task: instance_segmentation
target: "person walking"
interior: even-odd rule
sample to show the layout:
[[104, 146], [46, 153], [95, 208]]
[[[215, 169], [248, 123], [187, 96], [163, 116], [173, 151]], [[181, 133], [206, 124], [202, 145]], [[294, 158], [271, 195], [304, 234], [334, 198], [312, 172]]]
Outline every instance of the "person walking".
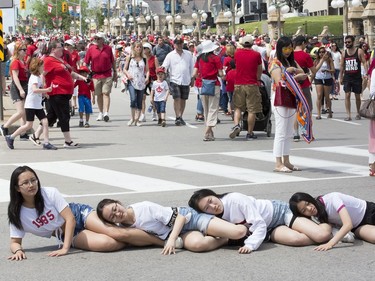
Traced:
[[96, 121], [103, 121], [107, 122], [110, 120], [109, 115], [110, 101], [110, 97], [113, 81], [116, 81], [117, 77], [116, 64], [111, 47], [105, 44], [105, 34], [99, 31], [95, 36], [95, 43], [88, 50], [85, 56], [84, 62], [88, 66], [89, 64], [93, 73], [93, 78], [95, 89], [95, 94], [97, 98], [97, 102], [99, 110], [99, 114]]

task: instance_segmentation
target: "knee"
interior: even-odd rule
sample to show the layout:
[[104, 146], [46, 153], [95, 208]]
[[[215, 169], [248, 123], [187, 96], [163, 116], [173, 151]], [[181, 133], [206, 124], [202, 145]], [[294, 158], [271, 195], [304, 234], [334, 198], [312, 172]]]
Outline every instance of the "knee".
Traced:
[[202, 238], [198, 239], [189, 239], [189, 242], [187, 243], [185, 243], [185, 248], [189, 250], [189, 251], [196, 252], [202, 252], [207, 251], [207, 250], [209, 246], [206, 242], [205, 239], [201, 239]]
[[320, 231], [316, 234], [314, 236], [312, 240], [317, 243], [322, 243], [326, 242], [332, 237], [332, 233], [328, 231], [322, 231], [324, 230]]
[[240, 239], [244, 237], [248, 234], [248, 230], [249, 231], [247, 227], [243, 225], [237, 225], [235, 230], [231, 232], [231, 233], [230, 237], [227, 238], [236, 240]]
[[108, 251], [108, 252], [121, 250], [122, 249], [125, 247], [125, 244], [115, 240], [109, 237], [107, 237], [102, 243], [103, 251]]

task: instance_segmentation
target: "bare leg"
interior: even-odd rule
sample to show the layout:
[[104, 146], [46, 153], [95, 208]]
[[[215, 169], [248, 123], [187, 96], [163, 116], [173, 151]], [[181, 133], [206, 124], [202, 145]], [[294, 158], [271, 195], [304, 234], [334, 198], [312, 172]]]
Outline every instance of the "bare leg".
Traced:
[[105, 234], [121, 242], [129, 243], [135, 246], [144, 246], [155, 245], [164, 246], [164, 243], [165, 242], [153, 235], [148, 234], [144, 231], [133, 228], [128, 228], [112, 226], [104, 224], [97, 216], [96, 212], [89, 213], [86, 223], [86, 229], [93, 231], [97, 233]]
[[4, 125], [5, 128], [9, 128], [11, 125], [17, 121], [22, 118], [23, 120], [22, 125], [25, 124], [25, 114], [24, 105], [24, 101], [19, 101], [15, 103], [16, 111], [8, 120]]
[[[108, 93], [103, 93], [102, 96], [103, 103], [102, 105], [102, 109], [103, 113], [107, 113], [109, 112], [110, 104], [110, 94]], [[98, 105], [99, 107], [99, 104]]]
[[257, 116], [253, 113], [249, 113], [248, 116], [248, 120], [247, 118], [248, 124], [248, 132], [250, 135], [253, 131], [255, 123], [256, 117]]
[[248, 229], [246, 226], [242, 225], [236, 225], [221, 219], [217, 218], [212, 218], [208, 226], [206, 231], [208, 236], [209, 235], [217, 237], [223, 237], [236, 240], [243, 238], [247, 233]]
[[349, 118], [351, 118], [351, 113], [350, 109], [351, 107], [351, 103], [350, 99], [351, 93], [349, 92], [350, 93], [345, 93], [345, 107], [348, 119]]
[[223, 238], [217, 238], [210, 236], [204, 236], [201, 232], [197, 231], [191, 231], [182, 235], [182, 238], [184, 242], [184, 248], [191, 251], [196, 252], [201, 252], [210, 251], [218, 248], [222, 246], [227, 244], [228, 240], [229, 239]]
[[[42, 126], [39, 126], [38, 129], [39, 131], [39, 127], [42, 127], [42, 132], [44, 132], [44, 142], [47, 143], [49, 142], [49, 135], [48, 120], [49, 119], [45, 118], [41, 120]], [[37, 130], [36, 133], [38, 132]], [[35, 135], [36, 137], [36, 134]]]
[[184, 99], [180, 99], [180, 116], [182, 117], [183, 114], [185, 109], [186, 104], [186, 100]]
[[100, 113], [103, 113], [103, 94], [99, 94], [98, 96], [97, 94], [97, 102], [98, 108]]
[[97, 233], [90, 230], [85, 229], [77, 235], [77, 236], [74, 240], [74, 247], [79, 249], [92, 251], [103, 252], [116, 251], [125, 248], [125, 243], [120, 242], [104, 234]]
[[359, 112], [361, 104], [361, 99], [360, 95], [356, 94], [355, 95], [356, 103], [357, 115], [359, 115]]
[[362, 239], [370, 243], [375, 243], [375, 226], [373, 225], [364, 225], [360, 227], [355, 231], [355, 235], [361, 239]]
[[176, 118], [181, 117], [180, 101], [181, 100], [180, 98], [176, 98], [175, 100], [174, 98], [174, 109], [176, 117]]
[[305, 234], [312, 240], [317, 243], [323, 243], [328, 241], [332, 236], [331, 231], [332, 233], [332, 227], [328, 224], [325, 223], [317, 224], [311, 220], [303, 217], [297, 217], [292, 225], [292, 229]]
[[284, 225], [275, 228], [275, 229], [271, 234], [271, 239], [273, 242], [285, 245], [292, 246], [303, 246], [310, 245], [314, 243], [308, 236], [302, 233], [296, 231]]

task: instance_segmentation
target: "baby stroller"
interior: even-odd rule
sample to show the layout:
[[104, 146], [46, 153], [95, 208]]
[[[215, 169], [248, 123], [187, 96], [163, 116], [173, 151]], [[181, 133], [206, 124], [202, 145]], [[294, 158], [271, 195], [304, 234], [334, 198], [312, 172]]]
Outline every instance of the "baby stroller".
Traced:
[[[270, 119], [272, 113], [271, 106], [270, 96], [271, 90], [271, 81], [269, 76], [263, 74], [261, 78], [261, 85], [259, 88], [262, 98], [262, 113], [259, 113], [256, 115], [256, 119], [253, 131], [263, 131], [267, 133], [267, 137], [271, 136], [272, 127], [272, 123]], [[248, 127], [248, 123], [247, 121], [248, 115], [247, 111], [242, 114], [241, 122], [240, 122], [241, 130], [247, 131]]]

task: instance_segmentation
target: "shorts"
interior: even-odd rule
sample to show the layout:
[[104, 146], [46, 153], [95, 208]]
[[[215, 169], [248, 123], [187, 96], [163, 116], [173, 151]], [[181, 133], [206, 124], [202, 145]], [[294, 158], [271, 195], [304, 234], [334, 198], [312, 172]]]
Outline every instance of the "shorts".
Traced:
[[243, 112], [247, 111], [249, 113], [258, 113], [262, 112], [262, 99], [261, 94], [259, 90], [259, 86], [257, 85], [235, 85], [234, 93], [233, 98], [234, 107], [239, 109]]
[[364, 225], [375, 225], [375, 203], [373, 202], [366, 201], [366, 210], [363, 218], [359, 225], [352, 229], [351, 231], [354, 232], [360, 227]]
[[273, 210], [273, 214], [271, 223], [268, 225], [267, 230], [271, 230], [281, 225], [287, 225], [289, 228], [293, 218], [293, 214], [291, 210], [290, 209], [289, 204], [285, 202], [277, 200], [272, 200]]
[[105, 94], [110, 94], [111, 92], [113, 80], [112, 77], [105, 77], [107, 78], [93, 79], [95, 91], [95, 95], [100, 95], [104, 93]]
[[[25, 95], [25, 98], [21, 98], [19, 90], [15, 84], [16, 83], [12, 82], [10, 88], [10, 96], [13, 102], [13, 103], [24, 100], [26, 97]], [[28, 82], [26, 81], [20, 81], [21, 85], [23, 89], [27, 96], [28, 88]]]
[[327, 79], [314, 79], [315, 84], [317, 85], [332, 86], [333, 82], [333, 79], [331, 78]]
[[189, 96], [190, 88], [190, 87], [188, 84], [187, 86], [183, 85], [177, 85], [176, 83], [170, 82], [170, 91], [174, 100], [179, 98], [185, 100], [187, 100]]
[[362, 78], [358, 79], [349, 81], [344, 80], [343, 83], [343, 88], [345, 93], [350, 93], [352, 92], [356, 94], [361, 94], [362, 90]]
[[166, 109], [166, 102], [164, 101], [154, 101], [154, 103], [157, 113], [165, 113]]
[[[86, 225], [86, 221], [90, 213], [94, 211], [94, 210], [91, 206], [83, 204], [75, 203], [69, 203], [69, 206], [74, 216], [76, 223], [73, 235], [72, 247], [74, 247], [74, 242], [75, 238], [80, 232], [84, 230]], [[64, 235], [61, 236], [61, 241], [64, 241]]]
[[83, 112], [87, 114], [91, 114], [93, 113], [91, 101], [87, 96], [83, 95], [79, 95], [78, 97], [79, 113], [83, 113]]
[[199, 213], [192, 208], [188, 207], [179, 207], [178, 210], [179, 214], [186, 217], [186, 221], [181, 231], [181, 233], [185, 233], [191, 231], [198, 230], [206, 235], [206, 231], [210, 222], [213, 217], [214, 219], [214, 215], [203, 213]]
[[39, 109], [25, 108], [26, 121], [32, 122], [32, 120], [33, 122], [36, 115], [41, 122], [41, 120], [46, 118], [46, 115], [44, 109]]

